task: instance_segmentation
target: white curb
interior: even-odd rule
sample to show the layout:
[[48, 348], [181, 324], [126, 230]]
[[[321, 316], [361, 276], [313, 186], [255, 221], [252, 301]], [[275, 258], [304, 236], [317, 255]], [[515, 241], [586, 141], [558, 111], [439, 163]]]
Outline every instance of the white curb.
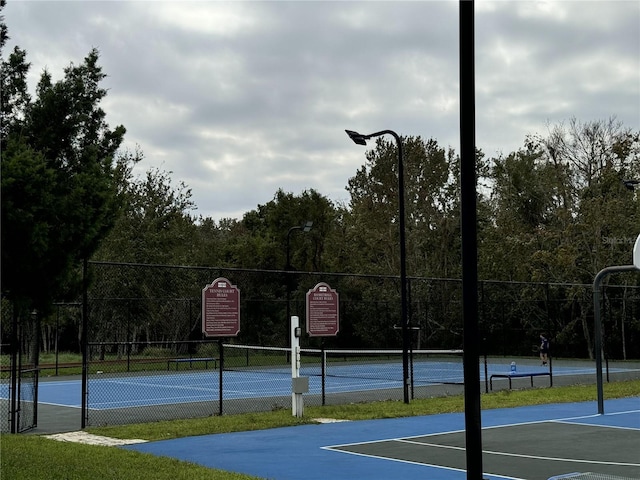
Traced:
[[146, 443], [146, 440], [136, 439], [119, 439], [91, 434], [81, 431], [75, 431], [77, 432], [72, 432], [49, 435], [43, 437], [59, 441], [79, 443], [104, 446], [117, 446], [142, 443]]

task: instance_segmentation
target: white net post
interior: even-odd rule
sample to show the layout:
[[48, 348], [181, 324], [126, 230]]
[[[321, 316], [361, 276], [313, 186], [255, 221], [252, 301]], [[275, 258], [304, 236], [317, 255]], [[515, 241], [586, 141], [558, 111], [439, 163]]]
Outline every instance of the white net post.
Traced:
[[291, 363], [292, 385], [292, 415], [296, 417], [303, 417], [303, 403], [302, 390], [299, 386], [300, 370], [300, 336], [299, 317], [295, 316], [291, 316]]

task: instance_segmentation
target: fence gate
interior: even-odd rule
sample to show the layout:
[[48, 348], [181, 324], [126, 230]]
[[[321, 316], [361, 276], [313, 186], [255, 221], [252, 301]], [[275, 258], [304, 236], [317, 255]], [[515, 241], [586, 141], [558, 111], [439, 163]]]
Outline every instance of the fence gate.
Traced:
[[2, 354], [3, 362], [0, 400], [4, 406], [2, 410], [6, 413], [0, 422], [0, 432], [20, 433], [37, 427], [37, 399], [39, 372], [38, 363], [38, 320], [36, 315], [29, 315], [18, 318], [14, 313], [9, 334], [11, 342], [7, 344], [2, 344]]

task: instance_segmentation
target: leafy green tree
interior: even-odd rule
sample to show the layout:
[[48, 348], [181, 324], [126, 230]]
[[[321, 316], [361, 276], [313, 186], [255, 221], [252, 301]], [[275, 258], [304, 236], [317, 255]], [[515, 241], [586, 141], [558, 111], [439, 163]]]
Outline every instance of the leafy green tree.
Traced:
[[[0, 49], [5, 44], [9, 37], [8, 34], [8, 30], [5, 23], [4, 22], [4, 16], [0, 16]], [[6, 0], [0, 0], [0, 11], [4, 8], [6, 4]]]
[[[447, 150], [439, 146], [434, 139], [425, 140], [420, 137], [403, 137], [403, 142], [407, 259], [407, 270], [409, 275], [454, 277], [460, 274], [460, 234], [459, 191], [458, 182], [459, 162], [453, 150]], [[352, 249], [351, 257], [353, 261], [351, 271], [361, 273], [397, 274], [399, 270], [398, 187], [398, 155], [395, 143], [379, 137], [373, 149], [366, 152], [366, 162], [348, 182], [347, 190], [351, 197], [345, 221], [348, 226], [348, 243]], [[478, 152], [478, 171], [482, 173], [482, 153]]]
[[[453, 150], [440, 147], [434, 139], [425, 140], [420, 137], [402, 137], [403, 149], [405, 204], [406, 267], [409, 276], [457, 278], [461, 270], [459, 159]], [[397, 277], [400, 271], [398, 171], [398, 155], [396, 143], [383, 138], [378, 138], [373, 149], [365, 153], [366, 162], [349, 181], [347, 189], [351, 196], [349, 205], [342, 217], [342, 237], [349, 252], [345, 255], [345, 271]], [[459, 314], [450, 308], [441, 308], [432, 301], [432, 286], [427, 282], [411, 281], [411, 322], [421, 325], [420, 338], [427, 340], [432, 337], [434, 329], [447, 332], [460, 331]], [[362, 297], [374, 310], [354, 321], [354, 331], [365, 332], [372, 318], [376, 318], [386, 324], [396, 322], [399, 315], [399, 282], [395, 281], [384, 286], [369, 282], [363, 288]], [[479, 194], [479, 226], [488, 223], [485, 201]], [[482, 152], [477, 151], [478, 178], [486, 176]], [[387, 319], [380, 319], [381, 300], [397, 311], [390, 311]], [[457, 300], [449, 297], [441, 302], [451, 304]], [[449, 289], [448, 294], [455, 295], [454, 289]]]
[[[101, 247], [92, 258], [96, 260], [156, 264], [179, 265], [192, 264], [192, 255], [195, 245], [193, 238], [196, 229], [194, 221], [189, 212], [194, 206], [191, 196], [191, 191], [182, 181], [176, 186], [172, 185], [170, 173], [153, 168], [148, 170], [143, 178], [135, 179], [128, 173], [123, 180], [123, 202], [122, 211], [109, 235], [105, 239]], [[132, 163], [140, 160], [141, 153], [130, 154]]]
[[[192, 265], [198, 248], [195, 223], [189, 212], [193, 207], [190, 190], [183, 183], [173, 186], [169, 173], [152, 168], [140, 179], [133, 178], [129, 169], [122, 179], [123, 209], [114, 227], [92, 259], [99, 261], [171, 265]], [[169, 338], [173, 340], [185, 338], [184, 328], [188, 327], [188, 321], [182, 321], [181, 301], [186, 303], [193, 293], [189, 283], [178, 277], [170, 270], [158, 268], [151, 277], [148, 270], [132, 268], [125, 278], [108, 278], [95, 288], [95, 295], [102, 297], [127, 299], [93, 313], [94, 324], [93, 339], [100, 340], [136, 341], [142, 338], [150, 339]], [[141, 158], [141, 152], [128, 153], [136, 162]]]
[[93, 49], [80, 65], [71, 65], [65, 69], [63, 80], [54, 82], [47, 71], [42, 73], [33, 101], [29, 96], [25, 79], [29, 68], [24, 51], [16, 47], [7, 60], [2, 60], [1, 84], [2, 88], [2, 289], [3, 295], [27, 308], [34, 308], [46, 313], [54, 299], [77, 294], [78, 265], [81, 260], [89, 258], [112, 227], [119, 211], [120, 203], [117, 179], [118, 163], [116, 155], [126, 130], [121, 125], [111, 130], [105, 120], [105, 113], [99, 106], [107, 91], [99, 86], [105, 75], [98, 63], [98, 51]]
[[[299, 196], [279, 189], [272, 200], [245, 214], [240, 222], [226, 222], [226, 232], [232, 238], [223, 256], [234, 262], [228, 266], [282, 270], [286, 269], [287, 239], [289, 243], [290, 264], [298, 271], [322, 271], [326, 268], [325, 254], [327, 237], [334, 226], [336, 212], [332, 202], [313, 189], [303, 191]], [[308, 220], [314, 223], [309, 233], [289, 232], [292, 227], [303, 226]]]
[[[551, 127], [548, 137], [528, 137], [525, 143], [525, 148], [504, 158], [495, 159], [492, 171], [492, 191], [493, 225], [482, 248], [482, 273], [486, 277], [507, 280], [574, 283], [566, 288], [567, 303], [561, 307], [571, 321], [557, 324], [556, 336], [566, 339], [579, 335], [591, 350], [592, 344], [588, 318], [591, 313], [592, 296], [579, 284], [591, 284], [597, 272], [606, 266], [629, 263], [632, 241], [637, 235], [639, 198], [623, 186], [622, 179], [637, 178], [640, 161], [640, 145], [638, 133], [624, 128], [615, 119], [582, 123], [573, 118], [568, 125], [560, 124]], [[611, 282], [625, 281], [622, 275]]]
[[[279, 270], [281, 274], [245, 277], [242, 288], [245, 301], [244, 317], [247, 325], [253, 325], [250, 338], [256, 341], [280, 344], [288, 339], [287, 307], [299, 304], [309, 286], [301, 284], [301, 275], [294, 272], [284, 273], [284, 270], [303, 271], [326, 271], [325, 253], [328, 247], [327, 238], [334, 227], [335, 210], [332, 203], [313, 189], [304, 191], [298, 196], [279, 189], [272, 200], [245, 214], [240, 222], [221, 222], [220, 227], [224, 230], [223, 238], [228, 239], [219, 245], [226, 262], [225, 266]], [[309, 232], [303, 233], [293, 228], [301, 226], [310, 220], [314, 224]], [[287, 243], [289, 252], [289, 265], [287, 265]], [[330, 250], [326, 256], [331, 256]]]
[[494, 159], [491, 171], [492, 192], [491, 190], [492, 227], [487, 230], [481, 246], [480, 265], [480, 273], [483, 278], [490, 279], [518, 281], [532, 281], [532, 261], [535, 253], [549, 247], [545, 243], [549, 227], [554, 223], [557, 211], [554, 192], [556, 185], [555, 169], [542, 160], [542, 153], [527, 149], [523, 149], [505, 156]]
[[631, 248], [623, 242], [611, 242], [607, 239], [626, 239], [637, 235], [638, 216], [638, 199], [623, 186], [622, 179], [635, 178], [640, 174], [640, 151], [639, 132], [631, 132], [614, 119], [582, 123], [573, 118], [567, 127], [561, 124], [552, 127], [548, 138], [538, 139], [535, 145], [544, 162], [557, 173], [556, 182], [550, 190], [551, 196], [557, 199], [553, 213], [555, 221], [548, 230], [552, 244], [534, 265], [534, 269], [544, 269], [546, 277], [557, 281], [591, 283], [598, 271], [609, 265], [629, 263]]

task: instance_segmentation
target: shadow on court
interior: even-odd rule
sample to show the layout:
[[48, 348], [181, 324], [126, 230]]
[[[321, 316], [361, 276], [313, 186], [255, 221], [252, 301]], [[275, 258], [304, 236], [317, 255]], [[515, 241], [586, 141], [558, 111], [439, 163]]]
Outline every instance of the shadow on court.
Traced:
[[[130, 446], [126, 448], [198, 463], [209, 467], [245, 473], [275, 480], [290, 480], [304, 478], [308, 480], [395, 479], [411, 480], [416, 479], [462, 480], [466, 478], [464, 442], [464, 414], [446, 414], [433, 416], [301, 426], [262, 431], [192, 437]], [[611, 477], [591, 477], [608, 478], [640, 479], [640, 397], [606, 401], [606, 415], [597, 415], [596, 402], [550, 405], [483, 411], [483, 466], [486, 479], [543, 480], [576, 472], [590, 472]]]

